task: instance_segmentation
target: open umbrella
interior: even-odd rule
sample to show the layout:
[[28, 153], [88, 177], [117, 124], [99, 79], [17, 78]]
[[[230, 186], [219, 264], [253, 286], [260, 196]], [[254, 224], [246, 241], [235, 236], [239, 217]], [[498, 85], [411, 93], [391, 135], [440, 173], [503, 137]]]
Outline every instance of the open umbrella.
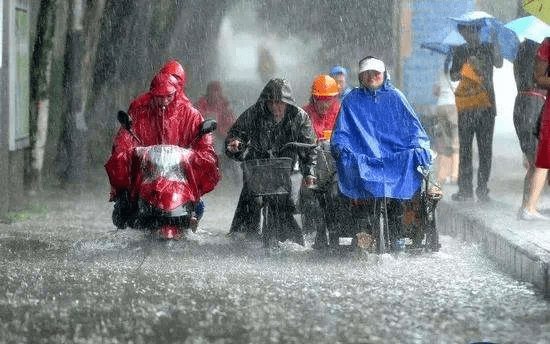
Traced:
[[[446, 55], [452, 54], [454, 47], [466, 44], [466, 42], [462, 36], [458, 31], [457, 27], [459, 24], [466, 25], [478, 25], [481, 27], [480, 32], [480, 40], [486, 43], [498, 43], [501, 55], [508, 60], [512, 61], [516, 58], [520, 42], [516, 33], [510, 29], [506, 27], [494, 17], [482, 11], [475, 11], [466, 13], [459, 17], [451, 18], [453, 25], [450, 32], [442, 39], [436, 39], [422, 43], [420, 48], [425, 48]], [[492, 41], [496, 38], [497, 42]], [[496, 35], [492, 35], [493, 31]]]
[[427, 42], [421, 43], [421, 48], [432, 50], [432, 51], [446, 55], [452, 54], [453, 47], [459, 46], [467, 43], [457, 30], [453, 30], [446, 35], [444, 39], [440, 40], [436, 39], [432, 42]]
[[520, 41], [522, 42], [526, 39], [529, 39], [540, 44], [545, 38], [550, 36], [550, 26], [535, 16], [528, 16], [513, 20], [504, 26], [512, 30], [517, 34]]
[[450, 18], [457, 25], [478, 25], [481, 27], [480, 32], [480, 41], [487, 43], [498, 43], [501, 55], [512, 62], [516, 58], [520, 43], [518, 36], [514, 31], [506, 27], [496, 18], [482, 11], [474, 11], [466, 13], [459, 17]]
[[523, 8], [529, 13], [537, 17], [546, 23], [550, 25], [550, 0], [523, 0]]

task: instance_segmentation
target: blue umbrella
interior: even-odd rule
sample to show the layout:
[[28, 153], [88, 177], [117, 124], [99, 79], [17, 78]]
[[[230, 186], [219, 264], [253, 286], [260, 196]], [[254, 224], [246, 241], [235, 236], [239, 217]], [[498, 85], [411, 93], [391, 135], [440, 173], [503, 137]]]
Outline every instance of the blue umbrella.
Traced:
[[512, 30], [517, 34], [520, 41], [522, 42], [526, 39], [531, 40], [540, 44], [546, 37], [550, 37], [550, 26], [541, 20], [534, 16], [528, 16], [513, 20], [504, 26]]
[[480, 41], [486, 43], [498, 43], [501, 55], [512, 62], [516, 58], [520, 43], [518, 36], [514, 31], [506, 27], [496, 18], [482, 11], [474, 11], [466, 13], [460, 17], [450, 18], [457, 25], [464, 25], [469, 26], [473, 25], [480, 26]]
[[443, 40], [437, 40], [437, 39], [433, 42], [427, 42], [421, 43], [421, 48], [432, 50], [432, 51], [446, 55], [452, 54], [453, 48], [454, 47], [466, 44], [466, 42], [460, 33], [456, 30], [452, 30], [449, 34], [447, 34]]
[[[452, 30], [446, 35], [444, 39], [437, 39], [433, 41], [421, 43], [421, 48], [425, 48], [443, 54], [448, 55], [452, 54], [454, 47], [466, 44], [466, 42], [462, 36], [458, 31], [457, 25], [477, 25], [481, 27], [480, 32], [480, 39], [483, 43], [498, 43], [501, 55], [505, 58], [511, 61], [515, 60], [519, 47], [520, 41], [517, 34], [511, 29], [506, 27], [494, 17], [482, 11], [473, 11], [456, 18], [450, 18], [454, 23]], [[495, 36], [497, 42], [493, 41]], [[491, 33], [497, 33], [494, 35]]]

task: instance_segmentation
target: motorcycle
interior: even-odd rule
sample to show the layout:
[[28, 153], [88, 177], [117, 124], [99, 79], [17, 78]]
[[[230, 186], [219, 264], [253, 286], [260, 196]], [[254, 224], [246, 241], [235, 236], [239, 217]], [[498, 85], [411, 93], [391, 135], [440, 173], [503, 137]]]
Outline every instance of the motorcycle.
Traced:
[[[131, 166], [131, 172], [132, 180], [130, 190], [123, 190], [115, 201], [112, 218], [114, 224], [120, 229], [129, 228], [145, 230], [164, 239], [172, 239], [177, 240], [184, 237], [186, 229], [191, 228], [194, 232], [204, 210], [204, 204], [201, 199], [198, 203], [192, 201], [192, 193], [191, 187], [187, 181], [192, 172], [188, 165], [189, 157], [191, 153], [190, 149], [174, 145], [160, 144], [148, 146], [139, 146], [132, 149]], [[137, 142], [142, 142], [133, 134], [131, 118], [123, 111], [119, 111], [117, 118], [123, 127], [135, 138]], [[215, 131], [217, 123], [214, 119], [208, 119], [203, 122], [200, 131], [194, 142], [204, 135]]]

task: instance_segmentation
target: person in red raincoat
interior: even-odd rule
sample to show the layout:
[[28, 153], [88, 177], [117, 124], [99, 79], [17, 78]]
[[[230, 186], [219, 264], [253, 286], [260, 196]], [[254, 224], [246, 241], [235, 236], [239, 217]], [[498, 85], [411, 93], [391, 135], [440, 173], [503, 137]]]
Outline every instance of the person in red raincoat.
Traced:
[[240, 170], [238, 164], [225, 156], [225, 146], [224, 142], [229, 130], [235, 121], [236, 117], [231, 108], [228, 100], [223, 93], [221, 84], [217, 81], [212, 81], [207, 85], [206, 94], [198, 100], [194, 105], [201, 113], [206, 118], [212, 118], [216, 120], [217, 124], [215, 145], [219, 158], [224, 177], [228, 177], [233, 181], [232, 185], [237, 185], [240, 179]]
[[[205, 118], [212, 118], [216, 119], [217, 123], [216, 135], [218, 140], [222, 143], [222, 146], [228, 131], [236, 119], [236, 117], [233, 112], [227, 99], [224, 95], [222, 89], [221, 84], [214, 80], [207, 85], [206, 95], [202, 97], [195, 103], [195, 107], [201, 112]], [[218, 152], [223, 153], [223, 149]]]
[[[200, 112], [194, 108], [184, 93], [185, 79], [183, 68], [177, 68], [176, 61], [169, 61], [161, 71], [155, 75], [151, 83], [149, 92], [145, 93], [134, 100], [129, 107], [128, 114], [132, 122], [132, 133], [121, 127], [114, 139], [112, 153], [105, 166], [111, 186], [111, 192], [110, 201], [120, 201], [123, 197], [135, 202], [135, 192], [130, 191], [132, 178], [130, 174], [132, 148], [139, 146], [147, 146], [161, 144], [169, 144], [191, 149], [192, 153], [187, 164], [193, 172], [188, 179], [191, 186], [190, 200], [197, 204], [200, 200], [201, 196], [213, 190], [221, 179], [218, 158], [214, 148], [212, 135], [205, 135], [195, 141], [204, 119]], [[114, 224], [125, 229], [126, 224], [122, 221]]]

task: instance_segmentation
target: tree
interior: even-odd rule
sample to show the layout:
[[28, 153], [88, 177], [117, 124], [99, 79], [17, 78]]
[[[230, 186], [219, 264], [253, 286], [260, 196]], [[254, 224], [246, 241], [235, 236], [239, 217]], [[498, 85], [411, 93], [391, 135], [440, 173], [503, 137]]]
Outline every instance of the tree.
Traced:
[[64, 87], [67, 103], [63, 130], [58, 145], [58, 156], [56, 160], [62, 165], [58, 168], [60, 181], [64, 184], [78, 185], [84, 183], [87, 178], [88, 140], [88, 128], [85, 114], [88, 91], [91, 87], [93, 66], [95, 62], [95, 49], [98, 43], [100, 30], [100, 24], [106, 0], [90, 1], [86, 7], [85, 0], [71, 0], [70, 5], [69, 25], [67, 30], [64, 79]]
[[31, 103], [32, 105], [30, 115], [31, 141], [31, 158], [28, 176], [29, 187], [31, 191], [36, 192], [42, 190], [42, 182], [41, 178], [47, 134], [49, 111], [49, 101], [50, 79], [52, 61], [53, 41], [55, 26], [56, 0], [41, 0], [37, 25], [37, 31], [31, 63]]

